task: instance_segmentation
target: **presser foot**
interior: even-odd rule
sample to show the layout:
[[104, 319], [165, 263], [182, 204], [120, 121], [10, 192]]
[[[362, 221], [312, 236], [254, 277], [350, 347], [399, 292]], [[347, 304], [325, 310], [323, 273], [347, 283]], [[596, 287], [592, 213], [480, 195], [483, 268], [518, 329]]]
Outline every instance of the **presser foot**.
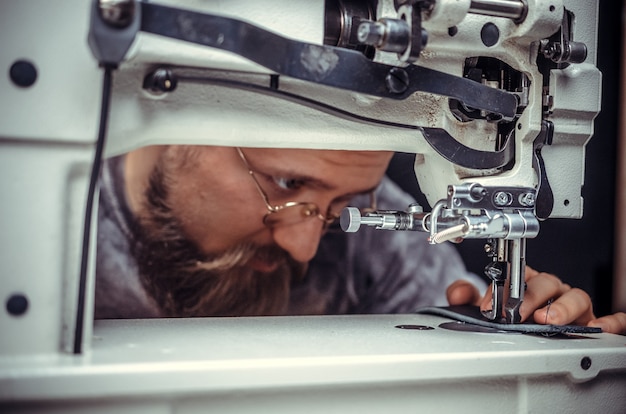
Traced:
[[481, 310], [481, 314], [487, 319], [491, 321], [495, 321], [501, 317], [502, 308], [503, 304], [504, 284], [497, 281], [491, 282], [492, 298], [492, 306], [490, 310]]
[[512, 324], [517, 323], [521, 323], [521, 315], [519, 311], [520, 307], [521, 307], [522, 301], [518, 299], [513, 298], [509, 298], [506, 304], [505, 309], [505, 314], [506, 322]]
[[500, 321], [511, 324], [516, 323], [521, 323], [521, 315], [519, 311], [521, 306], [522, 300], [511, 298], [508, 299], [504, 308], [504, 318], [502, 315], [504, 292], [504, 284], [497, 281], [491, 283], [492, 291], [492, 306], [490, 310], [480, 310], [483, 317], [491, 321]]

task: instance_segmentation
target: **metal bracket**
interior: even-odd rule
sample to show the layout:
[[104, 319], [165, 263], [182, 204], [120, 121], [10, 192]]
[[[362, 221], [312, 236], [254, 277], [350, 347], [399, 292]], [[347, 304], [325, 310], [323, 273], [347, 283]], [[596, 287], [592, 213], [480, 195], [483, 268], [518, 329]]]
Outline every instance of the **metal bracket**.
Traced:
[[462, 167], [477, 169], [491, 169], [503, 167], [513, 160], [515, 155], [515, 147], [511, 142], [511, 136], [506, 141], [502, 149], [498, 151], [483, 151], [470, 148], [458, 141], [443, 129], [437, 128], [422, 128], [422, 132], [426, 140], [442, 157], [451, 162]]
[[533, 143], [534, 151], [533, 166], [539, 178], [535, 214], [540, 220], [544, 220], [548, 218], [552, 212], [554, 204], [554, 197], [545, 169], [545, 164], [541, 152], [544, 145], [551, 145], [554, 132], [554, 126], [552, 122], [544, 120], [542, 123], [542, 127], [541, 131]]
[[405, 99], [418, 91], [426, 92], [458, 99], [468, 106], [501, 115], [509, 120], [515, 116], [517, 108], [517, 98], [508, 92], [485, 86], [467, 79], [415, 65], [410, 65], [401, 68], [371, 61], [357, 51], [330, 46], [310, 44], [285, 38], [245, 22], [225, 17], [211, 15], [154, 4], [141, 2], [141, 31], [228, 51], [248, 59], [276, 73], [298, 79], [370, 95], [400, 100]]

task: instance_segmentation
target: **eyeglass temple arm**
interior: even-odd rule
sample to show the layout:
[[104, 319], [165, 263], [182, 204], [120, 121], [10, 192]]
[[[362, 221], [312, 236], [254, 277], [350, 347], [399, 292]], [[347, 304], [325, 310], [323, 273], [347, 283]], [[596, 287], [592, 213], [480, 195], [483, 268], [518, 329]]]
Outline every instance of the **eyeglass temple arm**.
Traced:
[[242, 151], [240, 147], [236, 147], [237, 152], [242, 161], [247, 169], [249, 174], [252, 178], [259, 193], [262, 197], [269, 211], [273, 211], [276, 209], [269, 202], [269, 200], [262, 188]]

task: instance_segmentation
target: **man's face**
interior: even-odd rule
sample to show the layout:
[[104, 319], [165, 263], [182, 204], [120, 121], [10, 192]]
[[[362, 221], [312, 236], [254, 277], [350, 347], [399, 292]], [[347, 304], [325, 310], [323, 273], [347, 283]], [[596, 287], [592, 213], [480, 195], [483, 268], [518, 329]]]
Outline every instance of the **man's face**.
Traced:
[[[268, 284], [278, 283], [273, 273], [302, 273], [306, 263], [313, 258], [324, 230], [324, 222], [314, 217], [297, 223], [269, 228], [262, 223], [268, 210], [244, 162], [234, 147], [170, 146], [163, 150], [157, 160], [143, 208], [139, 215], [146, 233], [144, 243], [148, 248], [137, 261], [146, 261], [146, 253], [150, 264], [148, 272], [158, 272], [164, 265], [158, 262], [164, 257], [185, 263], [167, 265], [167, 272], [187, 271], [191, 264], [228, 257], [233, 262], [225, 267], [206, 265], [214, 273], [226, 272], [249, 273], [249, 280], [266, 279]], [[279, 206], [291, 201], [316, 203], [323, 215], [328, 211], [339, 212], [353, 196], [371, 191], [380, 181], [392, 156], [391, 152], [342, 151], [287, 149], [264, 149], [242, 148], [249, 165], [272, 206]], [[182, 254], [170, 254], [178, 240], [195, 252]], [[167, 212], [164, 218], [159, 206], [163, 206]], [[172, 234], [172, 239], [164, 242], [155, 239], [169, 238]], [[230, 274], [228, 279], [239, 278]], [[288, 279], [295, 275], [281, 276]], [[194, 281], [201, 276], [193, 276]]]

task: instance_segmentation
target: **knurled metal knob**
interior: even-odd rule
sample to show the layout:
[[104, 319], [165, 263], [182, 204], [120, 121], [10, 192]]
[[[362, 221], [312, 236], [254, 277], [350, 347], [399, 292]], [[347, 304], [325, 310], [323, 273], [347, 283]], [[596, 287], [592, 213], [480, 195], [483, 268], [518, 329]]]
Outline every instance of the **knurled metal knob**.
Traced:
[[361, 213], [359, 209], [354, 207], [347, 207], [342, 210], [340, 217], [340, 223], [341, 229], [345, 232], [354, 232], [358, 231], [361, 225]]

